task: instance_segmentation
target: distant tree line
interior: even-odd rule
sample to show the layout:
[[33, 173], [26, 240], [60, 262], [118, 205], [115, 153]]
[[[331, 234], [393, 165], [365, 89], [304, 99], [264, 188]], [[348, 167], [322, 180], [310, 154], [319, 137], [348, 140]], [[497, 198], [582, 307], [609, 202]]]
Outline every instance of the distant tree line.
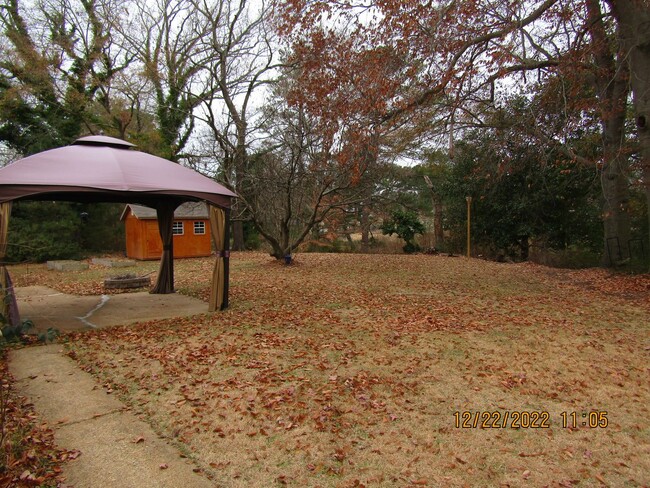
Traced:
[[[436, 247], [461, 250], [464, 237], [465, 197], [472, 196], [472, 233], [478, 250], [486, 255], [527, 259], [531, 245], [560, 250], [580, 248], [597, 254], [602, 265], [619, 265], [638, 255], [640, 241], [649, 255], [650, 144], [649, 125], [650, 57], [648, 53], [650, 11], [639, 0], [537, 0], [529, 2], [470, 0], [449, 3], [337, 0], [252, 2], [247, 0], [154, 0], [145, 3], [128, 0], [8, 0], [0, 6], [0, 142], [6, 159], [68, 144], [81, 135], [101, 133], [130, 140], [142, 149], [193, 168], [226, 184], [240, 195], [233, 210], [233, 249], [257, 246], [262, 239], [278, 260], [306, 243], [339, 236], [348, 241], [358, 232], [362, 251], [372, 245], [371, 235], [398, 213], [430, 218]], [[44, 259], [39, 250], [49, 247], [51, 255], [89, 251], [102, 247], [118, 248], [112, 236], [119, 236], [118, 206], [87, 208], [59, 203], [16, 204], [9, 236], [15, 259]]]

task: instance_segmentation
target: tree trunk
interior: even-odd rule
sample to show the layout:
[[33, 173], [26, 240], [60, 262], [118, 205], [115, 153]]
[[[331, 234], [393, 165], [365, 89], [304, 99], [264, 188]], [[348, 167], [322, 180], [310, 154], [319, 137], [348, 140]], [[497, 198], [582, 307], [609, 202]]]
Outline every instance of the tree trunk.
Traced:
[[444, 244], [444, 234], [442, 219], [442, 202], [438, 195], [432, 195], [434, 214], [434, 246], [436, 250], [441, 250]]
[[424, 175], [424, 179], [431, 192], [432, 203], [434, 218], [434, 247], [436, 250], [440, 250], [444, 244], [444, 233], [442, 221], [442, 200], [439, 195], [435, 190], [435, 188], [429, 176]]
[[[631, 224], [629, 212], [629, 180], [628, 175], [629, 167], [627, 156], [622, 153], [621, 140], [624, 140], [625, 128], [625, 113], [609, 116], [603, 123], [604, 164], [601, 175], [601, 183], [603, 195], [604, 250], [602, 262], [604, 266], [613, 266], [621, 263], [629, 257], [629, 241], [631, 237]], [[619, 83], [618, 79], [613, 83]]]
[[525, 236], [520, 238], [520, 242], [519, 242], [521, 258], [522, 261], [528, 261], [530, 248], [529, 236]]
[[277, 260], [282, 260], [288, 253], [280, 246], [276, 244], [272, 244], [272, 252], [269, 254]]
[[233, 238], [232, 249], [234, 251], [244, 251], [245, 249], [244, 237], [243, 226], [243, 220], [232, 220], [232, 234]]
[[629, 62], [630, 84], [633, 96], [633, 105], [636, 124], [641, 169], [645, 195], [648, 205], [648, 218], [650, 224], [650, 10], [646, 1], [640, 0], [607, 0], [618, 22], [618, 31], [622, 50]]
[[603, 199], [604, 249], [602, 263], [606, 266], [612, 266], [629, 257], [628, 247], [631, 233], [631, 226], [629, 212], [629, 164], [625, 146], [626, 140], [625, 123], [629, 90], [629, 72], [625, 63], [625, 53], [615, 52], [615, 43], [606, 30], [599, 0], [588, 0], [586, 4], [591, 26], [590, 34], [594, 51], [595, 79], [595, 86], [599, 102], [603, 144], [603, 163], [601, 177]]
[[615, 159], [604, 167], [601, 178], [603, 197], [604, 249], [603, 261], [604, 266], [612, 266], [620, 263], [629, 257], [629, 251], [628, 246], [631, 233], [630, 217], [628, 212], [629, 192], [629, 181], [618, 163]]
[[[243, 120], [236, 124], [238, 137], [234, 155], [235, 177], [235, 187], [237, 192], [245, 195], [245, 190], [243, 186], [243, 182], [248, 169], [248, 156], [245, 143], [245, 135], [246, 125]], [[234, 215], [238, 216], [233, 221], [233, 240], [232, 251], [244, 251], [245, 249], [243, 222], [241, 219], [244, 213], [244, 204], [240, 204], [237, 201], [234, 206]]]
[[363, 252], [367, 252], [369, 248], [370, 222], [370, 211], [367, 205], [362, 203], [361, 216], [360, 222], [361, 226], [361, 243]]

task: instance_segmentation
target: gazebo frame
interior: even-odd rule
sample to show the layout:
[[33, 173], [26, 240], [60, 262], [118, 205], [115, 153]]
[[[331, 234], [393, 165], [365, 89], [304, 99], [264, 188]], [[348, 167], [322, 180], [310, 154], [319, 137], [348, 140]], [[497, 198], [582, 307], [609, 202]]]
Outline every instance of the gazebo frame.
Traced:
[[[172, 162], [143, 152], [130, 150], [134, 145], [123, 140], [102, 136], [89, 136], [77, 140], [72, 145], [35, 154], [0, 169], [0, 296], [3, 316], [13, 323], [19, 320], [16, 310], [10, 310], [15, 303], [10, 277], [2, 261], [6, 255], [8, 226], [12, 201], [27, 200], [134, 203], [156, 208], [163, 249], [157, 281], [151, 293], [174, 293], [173, 244], [172, 230], [174, 210], [182, 203], [188, 201], [206, 201], [209, 207], [211, 233], [217, 253], [209, 301], [209, 311], [222, 310], [228, 307], [229, 277], [229, 232], [231, 199], [237, 195], [220, 184], [194, 171]], [[6, 298], [12, 294], [13, 300]]]

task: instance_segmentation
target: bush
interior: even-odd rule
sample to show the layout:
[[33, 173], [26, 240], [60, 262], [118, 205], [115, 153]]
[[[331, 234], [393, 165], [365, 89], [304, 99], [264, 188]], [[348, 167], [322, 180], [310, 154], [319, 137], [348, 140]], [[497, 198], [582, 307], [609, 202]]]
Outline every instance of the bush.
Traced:
[[24, 337], [30, 329], [34, 326], [31, 320], [23, 320], [20, 324], [15, 326], [11, 325], [5, 325], [4, 317], [2, 317], [2, 321], [3, 325], [0, 330], [0, 343], [7, 343], [18, 342], [22, 341]]
[[420, 222], [416, 213], [411, 211], [395, 210], [392, 213], [390, 218], [385, 220], [381, 227], [382, 234], [391, 236], [395, 234], [406, 242], [402, 249], [406, 253], [412, 253], [420, 250], [419, 246], [413, 242], [416, 234], [423, 234], [426, 230], [423, 224]]
[[579, 269], [584, 268], [596, 267], [600, 265], [600, 253], [589, 249], [575, 248], [560, 250], [537, 248], [532, 248], [529, 260], [535, 263], [551, 267]]
[[28, 261], [41, 262], [53, 259], [78, 259], [82, 256], [81, 237], [81, 218], [71, 204], [58, 202], [15, 202], [9, 223], [7, 260], [14, 262]]
[[110, 203], [84, 204], [61, 202], [32, 202], [27, 201], [14, 203], [11, 217], [9, 222], [7, 260], [13, 262], [42, 262], [55, 259], [81, 259], [86, 252], [106, 252], [123, 251], [125, 247], [124, 225], [119, 218], [123, 209], [123, 205]]
[[97, 204], [79, 205], [75, 212], [75, 219], [79, 218], [80, 222], [79, 234], [81, 235], [81, 250], [95, 253], [100, 252], [120, 252], [125, 251], [125, 226], [120, 217], [124, 209], [124, 204], [106, 203], [95, 203]]
[[251, 221], [244, 221], [243, 224], [244, 242], [244, 246], [246, 250], [252, 250], [256, 251], [261, 249], [262, 245], [262, 240], [259, 233], [254, 226]]
[[403, 246], [402, 250], [403, 248], [404, 253], [409, 254], [418, 252], [422, 249], [421, 248], [418, 244], [412, 242], [408, 242]]

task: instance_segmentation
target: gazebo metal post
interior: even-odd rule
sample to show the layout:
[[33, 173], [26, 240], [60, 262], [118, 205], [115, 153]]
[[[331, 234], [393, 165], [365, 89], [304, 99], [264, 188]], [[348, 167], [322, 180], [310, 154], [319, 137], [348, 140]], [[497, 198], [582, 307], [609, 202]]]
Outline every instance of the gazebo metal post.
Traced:
[[12, 206], [12, 202], [5, 202], [0, 205], [0, 312], [5, 323], [0, 325], [6, 325], [10, 324], [15, 326], [20, 323], [20, 319], [18, 311], [17, 304], [10, 276], [5, 264], [4, 259], [6, 255], [8, 229]]
[[221, 308], [223, 310], [227, 308], [229, 304], [229, 269], [230, 247], [230, 234], [231, 212], [230, 208], [225, 208], [225, 221], [224, 254], [224, 283], [223, 300]]
[[7, 244], [7, 235], [12, 203], [10, 202], [5, 202], [0, 205], [0, 313], [5, 321], [8, 321], [9, 313], [9, 301], [8, 272], [5, 267], [4, 258], [6, 254]]

